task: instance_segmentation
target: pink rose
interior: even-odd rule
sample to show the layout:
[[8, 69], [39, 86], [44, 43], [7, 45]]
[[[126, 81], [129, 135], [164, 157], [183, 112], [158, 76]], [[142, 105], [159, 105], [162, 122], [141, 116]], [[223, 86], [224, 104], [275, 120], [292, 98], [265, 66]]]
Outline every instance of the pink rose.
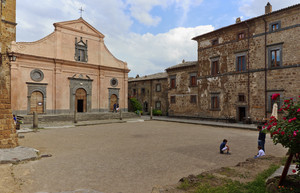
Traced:
[[283, 120], [286, 120], [288, 118], [284, 117], [283, 116]]
[[300, 108], [296, 111], [299, 112], [300, 112]]
[[291, 123], [291, 122], [296, 120], [298, 118], [295, 117], [290, 119], [289, 118], [289, 123]]
[[296, 135], [297, 137], [297, 132], [295, 130], [293, 133], [294, 138]]
[[283, 131], [281, 131], [281, 135], [284, 135], [286, 133]]
[[296, 173], [296, 170], [294, 169], [291, 171], [294, 173]]
[[276, 93], [272, 95], [272, 100], [276, 100], [280, 95], [281, 94]]

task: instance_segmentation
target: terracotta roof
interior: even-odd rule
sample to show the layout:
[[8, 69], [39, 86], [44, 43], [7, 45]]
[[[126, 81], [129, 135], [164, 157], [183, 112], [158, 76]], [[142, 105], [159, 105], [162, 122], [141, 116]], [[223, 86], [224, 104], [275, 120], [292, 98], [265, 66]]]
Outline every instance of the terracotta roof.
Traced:
[[144, 76], [136, 78], [129, 77], [128, 80], [128, 82], [141, 81], [147, 80], [158, 79], [164, 79], [168, 77], [167, 73], [163, 72], [159, 73], [158, 73]]
[[223, 27], [213, 31], [197, 36], [193, 38], [192, 39], [192, 40], [196, 40], [201, 37], [204, 36], [215, 33], [216, 32], [235, 26], [240, 25], [245, 23], [262, 17], [267, 16], [283, 11], [299, 6], [300, 8], [300, 4], [296, 4], [285, 8], [283, 8], [279, 10], [270, 12], [271, 13], [261, 15], [253, 18], [247, 19], [249, 20], [242, 21], [238, 23], [233, 24], [228, 26]]
[[166, 69], [166, 71], [180, 68], [192, 66], [196, 66], [197, 65], [197, 61], [185, 61], [185, 62], [172, 66]]

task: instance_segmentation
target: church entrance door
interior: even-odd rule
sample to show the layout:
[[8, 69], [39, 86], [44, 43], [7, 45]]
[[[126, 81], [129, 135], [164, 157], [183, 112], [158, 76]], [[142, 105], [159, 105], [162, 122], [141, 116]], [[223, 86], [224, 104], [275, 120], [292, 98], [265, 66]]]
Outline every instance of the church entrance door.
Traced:
[[86, 112], [87, 110], [87, 94], [85, 90], [81, 88], [76, 90], [75, 99], [75, 107], [78, 113], [79, 112]]
[[43, 94], [41, 92], [37, 91], [36, 91], [31, 94], [30, 103], [30, 113], [33, 113], [35, 111], [39, 114], [45, 113], [44, 112], [44, 103]]
[[112, 96], [111, 94], [110, 103], [110, 111], [113, 111], [113, 107], [115, 103], [116, 105], [118, 101], [117, 102], [117, 97], [114, 93]]

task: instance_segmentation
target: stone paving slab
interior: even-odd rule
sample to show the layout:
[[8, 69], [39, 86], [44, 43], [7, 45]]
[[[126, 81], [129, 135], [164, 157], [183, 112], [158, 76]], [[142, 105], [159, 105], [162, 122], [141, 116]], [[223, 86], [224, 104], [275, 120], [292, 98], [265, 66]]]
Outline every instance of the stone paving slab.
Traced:
[[16, 163], [22, 161], [30, 160], [34, 160], [38, 158], [38, 155], [39, 151], [33, 148], [19, 146], [15, 148], [1, 149], [0, 150], [0, 164], [12, 163]]
[[[282, 166], [276, 170], [271, 176], [266, 179], [266, 181], [267, 181], [272, 178], [279, 176], [281, 176], [282, 172], [284, 168], [284, 166]], [[296, 169], [296, 165], [290, 165], [289, 170], [287, 175], [292, 175], [295, 174], [291, 171], [294, 169]]]

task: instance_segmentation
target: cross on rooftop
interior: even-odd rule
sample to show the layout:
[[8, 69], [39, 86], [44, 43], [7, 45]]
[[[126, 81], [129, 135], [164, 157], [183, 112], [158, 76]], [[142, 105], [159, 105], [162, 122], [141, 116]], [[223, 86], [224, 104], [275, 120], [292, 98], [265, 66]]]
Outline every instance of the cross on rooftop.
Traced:
[[84, 10], [83, 11], [82, 7], [78, 10], [80, 10], [81, 18], [82, 16], [82, 14]]

